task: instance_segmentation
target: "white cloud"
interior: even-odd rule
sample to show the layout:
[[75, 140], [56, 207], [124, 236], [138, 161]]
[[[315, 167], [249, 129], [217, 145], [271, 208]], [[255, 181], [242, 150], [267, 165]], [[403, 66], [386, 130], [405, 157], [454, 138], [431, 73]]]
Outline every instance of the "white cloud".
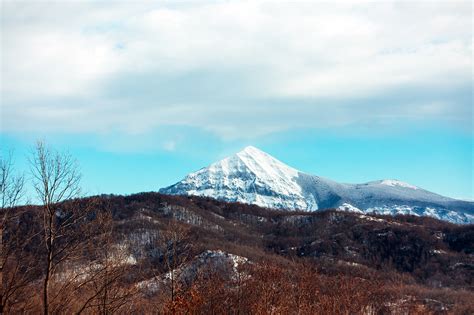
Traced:
[[[254, 136], [297, 127], [327, 127], [358, 123], [368, 123], [378, 119], [411, 119], [428, 118], [469, 122], [469, 100], [451, 97], [465, 92], [472, 82], [472, 12], [470, 2], [412, 2], [388, 1], [376, 3], [272, 2], [218, 1], [205, 3], [188, 3], [120, 2], [115, 3], [71, 2], [56, 3], [4, 2], [2, 17], [2, 127], [5, 131], [106, 132], [117, 130], [129, 133], [145, 133], [160, 126], [183, 125], [206, 129], [227, 138]], [[407, 91], [413, 94], [413, 99], [398, 97]]]

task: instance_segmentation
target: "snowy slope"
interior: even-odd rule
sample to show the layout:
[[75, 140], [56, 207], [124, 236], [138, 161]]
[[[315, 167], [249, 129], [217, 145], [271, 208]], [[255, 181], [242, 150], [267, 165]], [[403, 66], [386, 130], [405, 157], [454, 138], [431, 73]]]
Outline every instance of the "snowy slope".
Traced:
[[367, 212], [376, 212], [386, 214], [403, 214], [424, 215], [459, 223], [465, 223], [474, 222], [474, 203], [452, 199], [435, 194], [416, 186], [393, 179], [388, 179], [359, 184], [348, 184], [340, 183], [321, 177], [304, 173], [290, 167], [257, 148], [250, 146], [235, 154], [187, 176], [181, 181], [159, 191], [165, 194], [191, 195], [212, 197], [220, 200], [253, 204], [264, 207], [293, 210], [295, 209], [312, 211], [320, 209], [335, 208], [346, 211]]
[[160, 192], [170, 194], [182, 194], [213, 197], [222, 200], [255, 204], [263, 207], [276, 208], [317, 210], [316, 205], [303, 195], [302, 189], [297, 182], [299, 172], [295, 169], [288, 166], [269, 155], [253, 147], [249, 146], [240, 152], [215, 163], [194, 173], [189, 174], [185, 179], [170, 187], [160, 190]]

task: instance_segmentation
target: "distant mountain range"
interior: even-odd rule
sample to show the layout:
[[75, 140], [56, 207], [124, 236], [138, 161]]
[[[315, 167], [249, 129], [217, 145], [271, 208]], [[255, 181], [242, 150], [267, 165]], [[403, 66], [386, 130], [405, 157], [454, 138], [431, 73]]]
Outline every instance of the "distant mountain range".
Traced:
[[268, 154], [254, 147], [250, 146], [237, 153], [188, 175], [181, 181], [171, 186], [160, 189], [160, 193], [175, 195], [190, 195], [211, 197], [223, 201], [253, 204], [263, 207], [287, 210], [302, 210], [313, 211], [331, 208], [342, 210], [362, 213], [397, 214], [410, 214], [418, 216], [428, 216], [456, 223], [474, 223], [474, 202], [458, 200], [442, 196], [404, 182], [392, 179], [379, 180], [361, 184], [353, 184], [339, 183], [329, 179], [305, 173], [295, 169], [281, 162]]

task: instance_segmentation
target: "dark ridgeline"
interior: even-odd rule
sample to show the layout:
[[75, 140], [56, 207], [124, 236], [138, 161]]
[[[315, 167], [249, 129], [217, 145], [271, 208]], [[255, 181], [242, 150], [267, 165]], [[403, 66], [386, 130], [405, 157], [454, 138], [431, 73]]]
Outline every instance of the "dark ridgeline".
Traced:
[[[158, 193], [142, 193], [129, 196], [105, 195], [68, 201], [59, 204], [56, 219], [64, 223], [70, 214], [86, 211], [81, 223], [76, 221], [58, 242], [58, 248], [65, 248], [67, 252], [57, 253], [51, 272], [50, 311], [61, 313], [157, 312], [166, 313], [266, 313], [272, 310], [277, 313], [295, 313], [297, 309], [303, 314], [326, 313], [447, 313], [465, 314], [473, 312], [474, 228], [470, 225], [457, 225], [425, 217], [403, 216], [372, 216], [331, 210], [318, 212], [285, 212], [237, 203], [227, 203], [208, 198], [163, 195]], [[36, 259], [48, 254], [41, 235], [42, 213], [39, 205], [12, 209], [18, 215], [4, 231], [4, 242], [11, 251], [8, 264], [4, 266], [4, 287], [8, 284], [9, 275], [21, 269], [23, 281], [7, 300], [6, 311], [11, 313], [24, 311], [41, 312], [41, 278], [44, 260]]]

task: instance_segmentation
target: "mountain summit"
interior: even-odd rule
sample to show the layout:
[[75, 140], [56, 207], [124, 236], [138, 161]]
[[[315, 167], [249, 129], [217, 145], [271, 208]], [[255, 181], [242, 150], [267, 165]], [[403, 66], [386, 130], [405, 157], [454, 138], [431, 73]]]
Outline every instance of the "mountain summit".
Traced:
[[474, 222], [474, 203], [444, 197], [407, 183], [393, 179], [379, 180], [361, 184], [343, 184], [321, 177], [301, 172], [287, 165], [268, 154], [252, 146], [248, 146], [241, 151], [188, 175], [178, 183], [159, 190], [164, 194], [205, 196], [225, 201], [247, 203], [269, 208], [292, 210], [305, 210], [312, 211], [321, 209], [334, 208], [347, 211], [364, 212], [373, 212], [387, 214], [403, 214], [426, 215], [457, 223], [469, 223]]
[[304, 196], [301, 186], [297, 182], [299, 171], [286, 165], [264, 152], [252, 146], [248, 146], [241, 151], [196, 172], [190, 174], [177, 184], [160, 190], [160, 192], [167, 194], [191, 195], [206, 196], [226, 201], [234, 201], [253, 204], [270, 208], [317, 210], [317, 205]]

